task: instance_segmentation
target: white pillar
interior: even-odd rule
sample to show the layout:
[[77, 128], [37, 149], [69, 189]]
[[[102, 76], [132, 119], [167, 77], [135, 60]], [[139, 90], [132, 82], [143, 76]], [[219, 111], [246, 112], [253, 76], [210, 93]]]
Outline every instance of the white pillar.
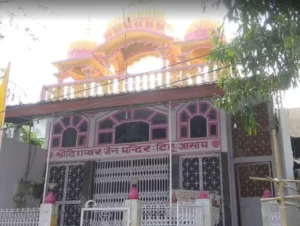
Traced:
[[[125, 200], [125, 207], [126, 207], [130, 208], [130, 212], [126, 211], [126, 213], [124, 215], [125, 220], [126, 218], [126, 222], [129, 218], [129, 226], [138, 226], [140, 225], [141, 209], [140, 200], [135, 199], [133, 200]], [[129, 217], [128, 215], [129, 213]]]
[[57, 226], [58, 210], [56, 205], [54, 204], [41, 204], [40, 209], [39, 226]]
[[266, 202], [261, 202], [261, 206], [262, 220], [262, 225], [265, 226], [269, 226], [269, 217], [268, 206], [268, 202], [264, 201]]
[[[278, 130], [280, 148], [282, 161], [282, 176], [285, 180], [286, 179], [294, 180], [293, 163], [294, 159], [293, 160], [293, 155], [291, 143], [291, 139], [289, 134], [289, 130], [288, 109], [280, 109], [280, 115], [279, 120], [280, 118], [279, 127], [279, 132]], [[285, 189], [285, 194], [288, 195], [296, 195], [296, 192], [291, 189]], [[292, 183], [288, 185], [294, 188], [296, 188], [295, 184], [293, 183]]]
[[201, 198], [196, 200], [196, 204], [197, 206], [201, 206], [203, 209], [204, 225], [207, 226], [213, 226], [212, 215], [212, 201], [211, 199], [207, 197], [208, 198]]

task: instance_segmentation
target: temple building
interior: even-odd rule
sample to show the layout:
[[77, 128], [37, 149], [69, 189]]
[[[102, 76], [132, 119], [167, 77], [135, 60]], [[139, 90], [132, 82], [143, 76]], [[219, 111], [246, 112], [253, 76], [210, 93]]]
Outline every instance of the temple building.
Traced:
[[[215, 20], [204, 19], [196, 20], [187, 28], [183, 40], [179, 40], [173, 36], [174, 27], [168, 23], [163, 12], [158, 9], [149, 9], [150, 4], [144, 7], [132, 7], [130, 11], [109, 22], [104, 35], [105, 41], [101, 44], [89, 39], [77, 40], [70, 44], [66, 59], [55, 62], [57, 83], [43, 86], [39, 103], [8, 107], [5, 121], [22, 123], [22, 118], [29, 119], [48, 118], [46, 143], [49, 151], [49, 167], [47, 181], [55, 184], [55, 195], [59, 210], [58, 225], [63, 226], [79, 225], [82, 205], [88, 200], [94, 200], [99, 206], [112, 208], [122, 206], [127, 197], [133, 180], [136, 180], [140, 199], [143, 205], [170, 203], [171, 199], [180, 200], [204, 191], [208, 192], [218, 210], [213, 225], [221, 226], [242, 225], [262, 225], [261, 218], [260, 204], [257, 198], [262, 196], [264, 190], [269, 189], [274, 195], [275, 191], [271, 183], [249, 180], [250, 176], [262, 177], [273, 176], [275, 171], [270, 131], [270, 121], [272, 117], [272, 107], [270, 103], [259, 103], [256, 107], [257, 118], [261, 128], [257, 136], [248, 136], [244, 131], [239, 117], [232, 117], [214, 107], [214, 98], [225, 94], [216, 84], [219, 77], [229, 73], [228, 69], [209, 68], [205, 58], [214, 47], [211, 32], [216, 30], [218, 24]], [[145, 62], [150, 57], [160, 60], [162, 69], [129, 74], [130, 66]]]

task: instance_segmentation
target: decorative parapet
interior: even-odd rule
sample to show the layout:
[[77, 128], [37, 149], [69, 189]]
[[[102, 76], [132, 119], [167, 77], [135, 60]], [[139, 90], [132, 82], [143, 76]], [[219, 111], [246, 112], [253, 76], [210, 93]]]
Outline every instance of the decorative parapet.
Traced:
[[152, 90], [158, 90], [174, 88], [179, 88], [191, 86], [201, 85], [209, 83], [213, 83], [217, 81], [218, 77], [227, 73], [226, 69], [221, 70], [208, 73], [206, 64], [196, 64], [194, 65], [189, 65], [178, 67], [171, 67], [166, 69], [149, 72], [138, 74], [127, 75], [109, 76], [93, 79], [89, 79], [70, 82], [65, 82], [43, 86], [40, 98], [41, 101], [56, 101], [70, 99], [75, 99], [100, 96], [114, 95]]

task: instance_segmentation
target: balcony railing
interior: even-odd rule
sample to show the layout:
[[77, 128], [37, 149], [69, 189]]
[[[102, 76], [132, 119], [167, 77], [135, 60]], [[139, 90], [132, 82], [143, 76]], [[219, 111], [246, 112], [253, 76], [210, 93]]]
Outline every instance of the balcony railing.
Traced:
[[218, 77], [225, 69], [223, 70], [208, 71], [208, 67], [204, 64], [196, 64], [198, 65], [179, 66], [181, 67], [176, 66], [165, 69], [154, 71], [138, 74], [111, 76], [107, 76], [95, 79], [84, 80], [71, 82], [65, 82], [43, 86], [40, 98], [41, 101], [56, 101], [70, 99], [75, 99], [99, 96], [104, 96], [146, 91], [147, 90], [154, 90], [176, 88], [199, 85], [207, 83], [212, 83], [216, 81]]

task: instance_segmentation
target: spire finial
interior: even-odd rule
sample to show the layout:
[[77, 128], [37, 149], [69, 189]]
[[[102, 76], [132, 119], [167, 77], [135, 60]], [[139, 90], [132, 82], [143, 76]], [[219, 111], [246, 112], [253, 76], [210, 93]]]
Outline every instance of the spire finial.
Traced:
[[87, 24], [85, 29], [85, 33], [87, 37], [88, 36], [89, 37], [91, 33], [90, 28], [90, 12], [88, 15], [88, 19]]

